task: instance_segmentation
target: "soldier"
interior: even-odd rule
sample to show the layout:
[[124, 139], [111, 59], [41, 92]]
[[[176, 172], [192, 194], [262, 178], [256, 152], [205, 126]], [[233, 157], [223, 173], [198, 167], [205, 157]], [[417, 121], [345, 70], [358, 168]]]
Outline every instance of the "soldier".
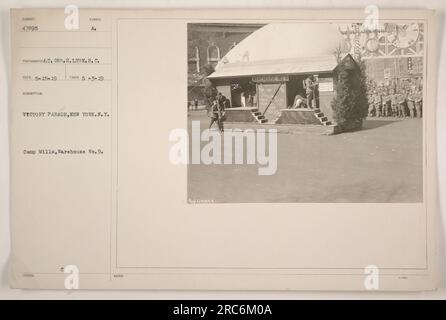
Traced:
[[225, 97], [221, 94], [223, 93], [219, 92], [218, 93], [216, 97], [217, 103], [220, 107], [221, 104], [223, 104]]
[[422, 117], [422, 93], [421, 91], [417, 89], [415, 92], [414, 98], [414, 102], [416, 111], [416, 116], [420, 118]]
[[313, 108], [315, 104], [315, 88], [317, 85], [318, 84], [314, 81], [314, 77], [311, 75], [305, 79], [304, 82], [304, 88], [306, 91], [307, 104], [308, 108]]
[[382, 115], [382, 103], [381, 94], [380, 96], [379, 92], [375, 91], [374, 94], [374, 104], [376, 112], [376, 116], [379, 117], [383, 116]]
[[293, 106], [290, 108], [303, 108], [307, 107], [305, 105], [304, 99], [305, 100], [301, 95], [297, 94], [295, 95]]
[[226, 119], [225, 110], [226, 106], [229, 106], [230, 101], [224, 96], [222, 96], [222, 100], [221, 103], [218, 104], [218, 124], [220, 132], [224, 132], [224, 125], [223, 123]]
[[395, 89], [393, 89], [393, 91], [391, 95], [391, 104], [392, 116], [398, 116], [398, 106], [397, 102]]
[[217, 100], [213, 100], [209, 111], [209, 116], [211, 119], [210, 125], [209, 126], [209, 130], [215, 122], [216, 123], [217, 123], [220, 128], [220, 126], [218, 122], [219, 111], [218, 104]]
[[383, 108], [384, 116], [388, 117], [391, 116], [391, 98], [389, 93], [388, 95], [388, 90], [385, 95], [383, 97]]
[[406, 98], [404, 94], [400, 92], [400, 93], [397, 94], [397, 98], [399, 113], [399, 117], [407, 117], [406, 106]]
[[381, 95], [382, 107], [382, 117], [386, 117], [387, 116], [386, 103], [386, 96], [384, 92], [383, 91]]
[[407, 105], [409, 110], [409, 114], [412, 119], [413, 117], [414, 119], [416, 110], [415, 112], [414, 96], [412, 92], [408, 90], [407, 93]]

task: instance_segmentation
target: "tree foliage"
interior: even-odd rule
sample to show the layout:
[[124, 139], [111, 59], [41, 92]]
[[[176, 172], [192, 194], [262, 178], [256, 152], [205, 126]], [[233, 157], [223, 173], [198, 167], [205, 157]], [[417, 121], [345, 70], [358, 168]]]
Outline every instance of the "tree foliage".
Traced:
[[204, 87], [203, 89], [203, 93], [207, 100], [208, 105], [212, 99], [213, 100], [216, 96], [218, 92], [213, 83], [208, 79], [206, 77], [211, 74], [215, 71], [214, 67], [212, 65], [208, 64], [208, 65], [203, 66], [202, 71], [203, 77], [204, 75], [203, 83]]
[[358, 64], [352, 60], [351, 63], [346, 63], [345, 58], [338, 66], [335, 74], [336, 78], [336, 83], [335, 96], [332, 102], [332, 107], [334, 114], [334, 120], [341, 126], [347, 126], [351, 124], [362, 120], [367, 116], [368, 110], [367, 88], [366, 85], [367, 77], [365, 71], [365, 64], [361, 59]]
[[204, 77], [206, 77], [211, 74], [215, 71], [214, 67], [210, 64], [207, 64], [202, 67], [202, 73]]

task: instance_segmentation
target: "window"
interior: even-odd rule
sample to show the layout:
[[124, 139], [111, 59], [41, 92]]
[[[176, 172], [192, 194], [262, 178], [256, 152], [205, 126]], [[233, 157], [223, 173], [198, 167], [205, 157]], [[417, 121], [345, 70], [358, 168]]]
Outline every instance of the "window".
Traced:
[[213, 44], [207, 48], [207, 57], [208, 63], [214, 65], [220, 61], [220, 51], [219, 47]]

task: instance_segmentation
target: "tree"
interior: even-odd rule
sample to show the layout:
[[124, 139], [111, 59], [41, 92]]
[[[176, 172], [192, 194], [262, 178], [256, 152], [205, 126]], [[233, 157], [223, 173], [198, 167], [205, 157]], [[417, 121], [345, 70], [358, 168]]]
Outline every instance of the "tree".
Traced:
[[207, 78], [208, 75], [212, 74], [215, 70], [213, 66], [209, 64], [203, 66], [202, 71], [203, 77], [203, 82], [204, 86], [203, 91], [204, 96], [206, 97], [208, 106], [210, 106], [210, 101], [214, 99], [215, 98], [217, 94], [217, 90], [212, 82], [208, 79]]
[[335, 81], [336, 83], [335, 96], [332, 102], [333, 115], [336, 122], [342, 128], [347, 129], [357, 127], [362, 124], [362, 120], [366, 118], [368, 113], [368, 109], [367, 88], [366, 84], [367, 78], [365, 72], [365, 64], [361, 61], [358, 63], [354, 61], [352, 57], [348, 54], [341, 62], [335, 70]]
[[364, 59], [362, 59], [361, 55], [359, 55], [357, 64], [358, 64], [360, 71], [360, 91], [361, 95], [360, 96], [359, 107], [361, 108], [361, 112], [363, 116], [363, 119], [367, 117], [369, 108], [368, 89], [369, 77], [368, 79], [367, 72], [367, 67]]
[[342, 55], [343, 53], [341, 45], [339, 44], [335, 49], [333, 52], [334, 58], [335, 56], [336, 62], [339, 64], [340, 63], [342, 59]]

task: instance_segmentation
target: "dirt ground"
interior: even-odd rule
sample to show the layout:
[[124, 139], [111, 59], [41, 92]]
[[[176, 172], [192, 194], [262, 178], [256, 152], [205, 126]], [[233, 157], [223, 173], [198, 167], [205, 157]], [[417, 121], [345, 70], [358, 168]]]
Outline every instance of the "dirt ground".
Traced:
[[[363, 130], [330, 136], [314, 134], [278, 134], [278, 157], [277, 172], [270, 176], [258, 176], [258, 165], [188, 165], [188, 197], [190, 202], [201, 201], [212, 201], [218, 203], [292, 202], [371, 202], [378, 203], [421, 202], [423, 197], [422, 190], [422, 119], [380, 119], [373, 118], [365, 121]], [[201, 112], [191, 112], [188, 121], [201, 121], [201, 130], [207, 128], [210, 120]]]

